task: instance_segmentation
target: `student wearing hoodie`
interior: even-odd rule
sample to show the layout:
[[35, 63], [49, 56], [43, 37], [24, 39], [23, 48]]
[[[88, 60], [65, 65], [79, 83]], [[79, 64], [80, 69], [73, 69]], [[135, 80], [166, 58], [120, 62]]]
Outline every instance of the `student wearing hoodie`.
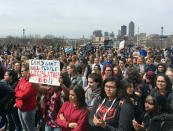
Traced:
[[80, 86], [76, 85], [70, 90], [69, 95], [69, 99], [70, 101], [64, 103], [58, 113], [56, 121], [58, 125], [62, 128], [62, 131], [87, 131], [88, 122], [87, 111], [87, 106], [85, 102], [85, 93], [84, 89]]
[[32, 85], [29, 81], [29, 76], [30, 78], [29, 71], [29, 65], [30, 64], [26, 63], [22, 65], [22, 69], [21, 72], [23, 77], [22, 78], [19, 82], [15, 89], [16, 97], [16, 105], [18, 109], [18, 112], [19, 116], [22, 126], [23, 129], [29, 131], [35, 131], [35, 118], [37, 102], [36, 98], [38, 93], [38, 92]]
[[132, 122], [131, 122], [134, 116], [134, 110], [132, 105], [128, 103], [125, 102], [121, 104], [119, 98], [118, 99], [118, 94], [121, 88], [119, 79], [116, 77], [109, 77], [111, 78], [107, 78], [104, 82], [104, 87], [100, 96], [95, 102], [93, 109], [89, 117], [89, 121], [90, 127], [91, 125], [90, 131], [112, 131], [116, 130], [121, 131], [131, 131], [132, 129]]

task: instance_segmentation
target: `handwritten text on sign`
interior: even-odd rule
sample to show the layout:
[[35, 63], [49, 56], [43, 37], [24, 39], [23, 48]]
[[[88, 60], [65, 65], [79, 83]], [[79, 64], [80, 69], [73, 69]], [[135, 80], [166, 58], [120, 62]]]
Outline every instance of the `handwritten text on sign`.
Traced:
[[60, 84], [59, 85], [60, 69], [60, 65], [59, 61], [51, 60], [35, 60], [31, 59], [33, 60], [29, 60], [30, 76], [31, 76], [29, 80], [30, 82], [35, 83], [40, 83], [50, 85], [55, 85], [59, 86]]

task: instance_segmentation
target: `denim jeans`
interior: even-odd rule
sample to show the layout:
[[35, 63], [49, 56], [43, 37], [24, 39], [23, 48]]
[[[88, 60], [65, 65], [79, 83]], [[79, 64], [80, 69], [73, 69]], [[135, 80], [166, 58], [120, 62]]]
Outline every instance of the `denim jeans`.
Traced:
[[45, 127], [45, 131], [61, 131], [61, 128], [59, 127], [52, 127], [46, 124]]
[[9, 123], [9, 131], [15, 131], [16, 128], [16, 131], [22, 131], [22, 128], [18, 114], [18, 109], [16, 108], [12, 108], [12, 109], [7, 115]]
[[35, 124], [35, 118], [36, 112], [36, 108], [30, 111], [22, 111], [19, 109], [18, 108], [18, 112], [21, 123], [23, 130], [24, 131], [36, 131]]

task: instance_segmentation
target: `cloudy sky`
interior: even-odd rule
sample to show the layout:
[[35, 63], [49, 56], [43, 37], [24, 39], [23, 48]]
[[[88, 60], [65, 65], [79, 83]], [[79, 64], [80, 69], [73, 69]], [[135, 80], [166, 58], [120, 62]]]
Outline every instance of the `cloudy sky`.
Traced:
[[139, 33], [144, 32], [148, 34], [161, 34], [161, 26], [165, 27], [164, 28], [164, 34], [173, 34], [173, 0], [0, 0], [0, 37], [4, 37], [8, 35], [21, 36], [23, 27], [26, 31], [26, 35], [38, 35], [43, 36], [49, 34], [57, 36], [64, 36], [70, 38], [80, 38], [83, 36], [88, 37], [92, 34], [93, 30], [100, 29], [104, 32], [106, 31], [110, 32], [114, 32], [115, 36], [122, 25], [128, 25], [130, 21], [134, 21], [136, 34], [139, 26]]

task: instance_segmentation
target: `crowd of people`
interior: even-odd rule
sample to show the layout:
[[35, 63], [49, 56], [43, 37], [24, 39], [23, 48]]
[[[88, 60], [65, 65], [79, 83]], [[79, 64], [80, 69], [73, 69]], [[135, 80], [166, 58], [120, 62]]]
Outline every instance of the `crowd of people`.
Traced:
[[[95, 52], [88, 52], [84, 54], [81, 54], [79, 49], [72, 53], [66, 54], [63, 48], [58, 48], [51, 46], [44, 46], [40, 47], [34, 46], [30, 46], [24, 47], [16, 46], [10, 49], [5, 47], [1, 49], [0, 58], [0, 131], [4, 131], [8, 129], [10, 131], [67, 131], [173, 131], [173, 60], [173, 52], [169, 49], [163, 49], [140, 47], [119, 50], [115, 48], [107, 50], [95, 48]], [[30, 75], [28, 59], [55, 60], [60, 60], [60, 76], [59, 80], [60, 86], [55, 86], [33, 83], [29, 82]]]

